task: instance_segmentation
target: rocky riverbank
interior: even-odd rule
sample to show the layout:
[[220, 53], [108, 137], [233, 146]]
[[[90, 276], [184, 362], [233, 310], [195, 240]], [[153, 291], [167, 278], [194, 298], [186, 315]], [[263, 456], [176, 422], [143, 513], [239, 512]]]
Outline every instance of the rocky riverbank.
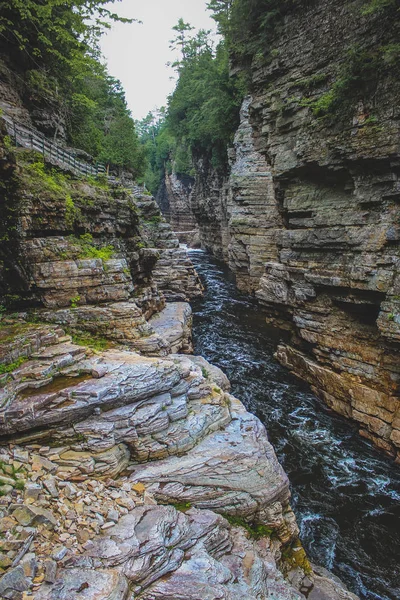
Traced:
[[354, 596], [328, 577], [313, 572], [298, 539], [298, 527], [289, 503], [289, 484], [260, 421], [229, 393], [229, 383], [224, 374], [201, 358], [182, 353], [191, 351], [191, 310], [187, 300], [203, 292], [195, 270], [151, 197], [131, 183], [109, 186], [47, 170], [37, 155], [20, 151], [14, 154], [4, 145], [1, 157], [5, 203], [1, 245], [1, 293], [3, 301], [0, 328], [0, 597], [14, 600], [87, 598], [91, 600], [245, 598], [338, 598], [351, 600]]
[[2, 347], [8, 347], [10, 336], [31, 349], [24, 362], [2, 377], [1, 422], [0, 529], [2, 533], [0, 595], [5, 598], [80, 598], [106, 599], [141, 598], [233, 598], [301, 598], [300, 592], [311, 592], [310, 597], [355, 598], [329, 579], [314, 575], [297, 539], [297, 525], [289, 504], [288, 480], [275, 456], [263, 426], [229, 392], [229, 383], [221, 371], [201, 358], [176, 354], [161, 357], [146, 357], [121, 347], [100, 351], [73, 342], [60, 328], [3, 317], [1, 331]]

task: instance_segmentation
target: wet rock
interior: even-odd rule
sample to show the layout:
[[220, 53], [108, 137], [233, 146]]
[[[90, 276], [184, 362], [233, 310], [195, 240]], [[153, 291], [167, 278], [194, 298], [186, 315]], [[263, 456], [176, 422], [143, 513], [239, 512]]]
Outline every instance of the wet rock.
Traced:
[[165, 308], [150, 319], [149, 323], [158, 334], [168, 342], [172, 353], [176, 353], [180, 352], [191, 353], [193, 349], [191, 339], [192, 313], [190, 305], [186, 303], [176, 302], [172, 303], [168, 303]]

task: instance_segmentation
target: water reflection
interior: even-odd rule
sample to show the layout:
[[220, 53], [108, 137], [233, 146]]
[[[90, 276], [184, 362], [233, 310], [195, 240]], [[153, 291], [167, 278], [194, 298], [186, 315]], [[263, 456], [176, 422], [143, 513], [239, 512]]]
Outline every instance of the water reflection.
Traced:
[[195, 351], [222, 368], [230, 378], [234, 394], [242, 400], [248, 409], [259, 417], [267, 427], [270, 438], [292, 484], [292, 505], [296, 512], [303, 542], [312, 561], [328, 568], [344, 580], [352, 591], [369, 600], [394, 600], [400, 598], [399, 550], [400, 518], [400, 469], [360, 437], [352, 424], [331, 412], [311, 394], [308, 387], [297, 380], [278, 364], [273, 355], [277, 342], [283, 337], [282, 333], [268, 326], [255, 302], [237, 291], [228, 271], [204, 251], [190, 251], [190, 255], [206, 287], [205, 297], [193, 302]]

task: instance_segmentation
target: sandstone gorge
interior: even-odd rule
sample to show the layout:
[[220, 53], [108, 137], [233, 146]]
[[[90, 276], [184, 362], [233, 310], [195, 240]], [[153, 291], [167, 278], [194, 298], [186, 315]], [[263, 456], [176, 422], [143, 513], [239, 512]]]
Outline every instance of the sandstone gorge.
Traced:
[[0, 576], [0, 597], [14, 600], [87, 598], [91, 600], [166, 599], [266, 599], [327, 598], [349, 600], [357, 598], [324, 574], [314, 574], [299, 542], [296, 521], [289, 503], [289, 483], [260, 421], [229, 393], [229, 383], [224, 374], [201, 358], [182, 353], [191, 352], [191, 310], [187, 300], [201, 294], [201, 285], [188, 257], [157, 208], [154, 199], [129, 182], [104, 186], [70, 177], [62, 189], [52, 188], [42, 169], [32, 169], [39, 157], [21, 150], [14, 154], [3, 144], [1, 154], [4, 200], [1, 248], [1, 294], [8, 307], [0, 320]]
[[[238, 288], [255, 295], [270, 324], [292, 331], [291, 343], [278, 346], [277, 357], [288, 369], [311, 384], [313, 390], [334, 410], [358, 423], [360, 434], [400, 461], [399, 260], [399, 87], [396, 69], [386, 54], [399, 37], [398, 21], [380, 13], [363, 19], [361, 2], [319, 0], [301, 8], [293, 8], [268, 44], [273, 50], [268, 57], [255, 55], [251, 68], [251, 95], [243, 102], [240, 125], [230, 155], [230, 173], [227, 178], [213, 169], [206, 159], [196, 161], [197, 176], [190, 207], [199, 227], [202, 246], [224, 260], [235, 274]], [[331, 118], [317, 113], [319, 99], [330, 101], [336, 81], [346, 89], [346, 97], [333, 106]], [[378, 78], [369, 66], [373, 60], [381, 60]], [[362, 91], [353, 92], [351, 76], [362, 82]]]

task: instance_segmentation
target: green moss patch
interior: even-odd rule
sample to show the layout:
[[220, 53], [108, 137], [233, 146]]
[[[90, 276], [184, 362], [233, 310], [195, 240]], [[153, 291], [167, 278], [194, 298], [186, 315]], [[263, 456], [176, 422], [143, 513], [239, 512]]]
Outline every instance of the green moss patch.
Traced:
[[95, 336], [87, 332], [70, 332], [71, 337], [74, 344], [87, 347], [97, 351], [103, 351], [110, 348], [115, 345], [109, 340], [103, 337]]
[[305, 551], [299, 539], [296, 539], [282, 549], [279, 566], [284, 575], [293, 569], [300, 568], [304, 573], [308, 575], [312, 573], [312, 568], [308, 559]]
[[170, 503], [175, 509], [181, 512], [185, 513], [192, 508], [192, 506], [190, 502], [179, 502], [175, 503]]
[[28, 360], [27, 357], [20, 357], [20, 358], [13, 362], [8, 364], [0, 364], [0, 375], [7, 374], [12, 372], [18, 368], [25, 362]]
[[77, 237], [73, 237], [72, 241], [80, 246], [80, 250], [77, 257], [79, 259], [87, 259], [91, 258], [105, 260], [109, 260], [114, 257], [116, 252], [115, 248], [111, 244], [102, 246], [98, 246], [94, 244], [92, 234], [87, 233]]
[[224, 518], [233, 526], [238, 526], [244, 528], [248, 533], [251, 538], [256, 540], [260, 539], [264, 537], [273, 537], [275, 533], [275, 530], [265, 525], [261, 524], [251, 524], [247, 522], [241, 517], [234, 516], [223, 514]]

